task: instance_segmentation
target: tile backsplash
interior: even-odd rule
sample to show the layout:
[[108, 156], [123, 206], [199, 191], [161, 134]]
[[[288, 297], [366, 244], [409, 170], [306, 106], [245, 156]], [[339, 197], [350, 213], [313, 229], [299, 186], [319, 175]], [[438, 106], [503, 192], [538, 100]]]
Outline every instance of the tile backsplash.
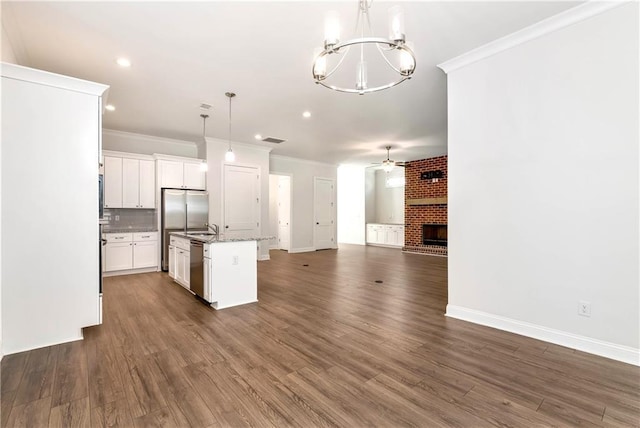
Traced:
[[153, 231], [157, 230], [157, 211], [154, 209], [120, 209], [113, 208], [109, 209], [104, 209], [104, 214], [103, 218], [109, 222], [103, 226], [103, 232], [132, 230], [141, 231]]

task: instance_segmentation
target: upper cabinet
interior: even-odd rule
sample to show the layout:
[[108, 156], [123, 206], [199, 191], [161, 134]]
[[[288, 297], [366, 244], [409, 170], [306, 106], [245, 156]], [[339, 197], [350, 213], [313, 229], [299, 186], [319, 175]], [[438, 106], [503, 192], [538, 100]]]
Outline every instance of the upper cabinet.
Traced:
[[180, 160], [158, 159], [157, 162], [159, 188], [173, 188], [206, 190], [206, 173], [202, 166], [203, 162], [199, 160]]
[[155, 208], [155, 165], [153, 160], [123, 157], [128, 155], [124, 153], [119, 156], [113, 156], [105, 153], [104, 160], [105, 208], [142, 208], [151, 209]]

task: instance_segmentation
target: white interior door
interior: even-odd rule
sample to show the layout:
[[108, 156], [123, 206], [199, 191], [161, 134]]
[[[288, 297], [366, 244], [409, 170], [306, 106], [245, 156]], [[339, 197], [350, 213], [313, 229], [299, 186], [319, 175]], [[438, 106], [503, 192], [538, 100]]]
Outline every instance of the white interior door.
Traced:
[[232, 165], [224, 165], [224, 224], [223, 231], [226, 237], [244, 237], [259, 236], [260, 226], [260, 173], [259, 168], [255, 167]]
[[314, 243], [316, 250], [335, 248], [335, 232], [336, 228], [335, 221], [335, 180], [315, 177], [314, 180], [314, 212], [315, 216]]
[[290, 250], [290, 235], [291, 199], [290, 201], [291, 193], [291, 178], [288, 176], [280, 176], [278, 180], [278, 248], [282, 250]]

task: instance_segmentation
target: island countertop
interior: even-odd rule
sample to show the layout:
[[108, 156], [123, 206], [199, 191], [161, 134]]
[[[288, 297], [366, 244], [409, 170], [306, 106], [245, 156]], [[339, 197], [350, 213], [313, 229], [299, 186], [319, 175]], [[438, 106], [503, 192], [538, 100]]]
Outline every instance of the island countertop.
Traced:
[[210, 244], [230, 242], [257, 241], [261, 241], [273, 239], [276, 237], [253, 237], [233, 238], [217, 237], [213, 235], [211, 236], [206, 236], [207, 232], [203, 231], [201, 232], [192, 232], [188, 233], [182, 232], [171, 232], [170, 235], [186, 239], [195, 240], [206, 244]]

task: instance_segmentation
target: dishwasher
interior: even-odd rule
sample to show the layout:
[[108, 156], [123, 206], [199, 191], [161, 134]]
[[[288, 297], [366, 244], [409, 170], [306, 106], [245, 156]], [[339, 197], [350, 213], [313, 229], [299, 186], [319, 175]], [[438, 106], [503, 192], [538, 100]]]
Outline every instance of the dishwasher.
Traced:
[[191, 291], [201, 298], [205, 299], [204, 271], [203, 273], [204, 264], [203, 243], [192, 239], [190, 242], [190, 280], [189, 282]]

